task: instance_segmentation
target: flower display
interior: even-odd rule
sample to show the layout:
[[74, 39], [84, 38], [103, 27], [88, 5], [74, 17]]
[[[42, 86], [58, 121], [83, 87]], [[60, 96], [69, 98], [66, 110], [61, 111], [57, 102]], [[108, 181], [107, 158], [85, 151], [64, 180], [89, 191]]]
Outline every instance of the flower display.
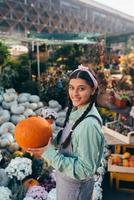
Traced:
[[16, 177], [18, 181], [19, 180], [23, 180], [26, 177], [32, 173], [32, 161], [30, 159], [26, 158], [17, 157], [11, 160], [11, 161], [5, 170], [10, 178]]
[[0, 199], [3, 200], [12, 200], [12, 194], [11, 190], [7, 187], [1, 186], [0, 189]]
[[26, 199], [28, 197], [32, 197], [33, 199], [34, 200], [46, 200], [48, 195], [48, 193], [45, 189], [44, 187], [40, 186], [34, 186], [30, 188], [29, 189], [26, 194]]

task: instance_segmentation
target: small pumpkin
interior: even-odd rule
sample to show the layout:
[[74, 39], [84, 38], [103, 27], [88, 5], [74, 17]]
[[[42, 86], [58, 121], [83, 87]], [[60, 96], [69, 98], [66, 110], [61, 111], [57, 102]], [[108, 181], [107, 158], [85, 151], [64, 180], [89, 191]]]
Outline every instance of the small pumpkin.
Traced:
[[29, 189], [31, 187], [40, 185], [39, 184], [39, 183], [36, 179], [30, 178], [28, 179], [26, 179], [23, 184], [23, 186], [27, 189]]
[[16, 126], [14, 132], [16, 141], [20, 147], [24, 148], [38, 148], [46, 146], [48, 143], [49, 139], [52, 135], [52, 129], [48, 121], [43, 118], [39, 116], [32, 116], [28, 118], [20, 121]]
[[22, 157], [23, 156], [23, 152], [18, 150], [13, 153], [13, 157]]

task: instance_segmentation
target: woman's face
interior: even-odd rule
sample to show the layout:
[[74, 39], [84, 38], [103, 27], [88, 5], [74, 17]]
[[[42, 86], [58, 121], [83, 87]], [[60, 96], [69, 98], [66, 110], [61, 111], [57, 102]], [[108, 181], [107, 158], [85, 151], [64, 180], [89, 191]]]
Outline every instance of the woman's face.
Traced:
[[72, 102], [73, 106], [77, 107], [78, 108], [88, 103], [91, 95], [93, 94], [93, 90], [90, 85], [88, 85], [86, 81], [80, 78], [75, 78], [77, 79], [71, 79], [69, 83], [69, 96]]

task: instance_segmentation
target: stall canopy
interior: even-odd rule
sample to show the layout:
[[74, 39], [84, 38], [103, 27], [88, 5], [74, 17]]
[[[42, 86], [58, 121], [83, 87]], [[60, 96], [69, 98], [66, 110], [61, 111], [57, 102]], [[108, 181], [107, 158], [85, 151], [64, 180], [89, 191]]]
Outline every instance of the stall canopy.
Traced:
[[106, 39], [106, 43], [109, 45], [113, 43], [117, 43], [124, 42], [124, 43], [128, 41], [131, 35], [132, 37], [134, 35], [134, 31], [132, 32], [118, 33], [105, 35], [104, 37], [104, 35], [102, 36]]
[[45, 34], [37, 33], [28, 33], [28, 35], [27, 35], [30, 40], [34, 40], [41, 41], [49, 45], [57, 45], [72, 44], [76, 43], [77, 44], [95, 44], [97, 41], [97, 39], [100, 34], [98, 33], [43, 33]]

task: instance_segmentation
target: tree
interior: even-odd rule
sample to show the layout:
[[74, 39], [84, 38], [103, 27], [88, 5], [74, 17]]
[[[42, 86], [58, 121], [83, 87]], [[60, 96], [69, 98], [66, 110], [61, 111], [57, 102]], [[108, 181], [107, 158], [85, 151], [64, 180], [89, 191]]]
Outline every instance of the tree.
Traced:
[[0, 66], [2, 66], [5, 62], [10, 54], [8, 49], [6, 45], [4, 45], [1, 41], [0, 44]]
[[57, 65], [64, 65], [68, 67], [68, 69], [75, 69], [78, 65], [80, 60], [80, 56], [84, 55], [83, 54], [83, 49], [84, 51], [83, 45], [80, 45], [75, 44], [71, 45], [67, 45], [62, 47], [58, 49], [54, 52], [53, 51], [53, 55], [52, 55], [48, 58], [48, 62], [53, 63], [57, 63]]

